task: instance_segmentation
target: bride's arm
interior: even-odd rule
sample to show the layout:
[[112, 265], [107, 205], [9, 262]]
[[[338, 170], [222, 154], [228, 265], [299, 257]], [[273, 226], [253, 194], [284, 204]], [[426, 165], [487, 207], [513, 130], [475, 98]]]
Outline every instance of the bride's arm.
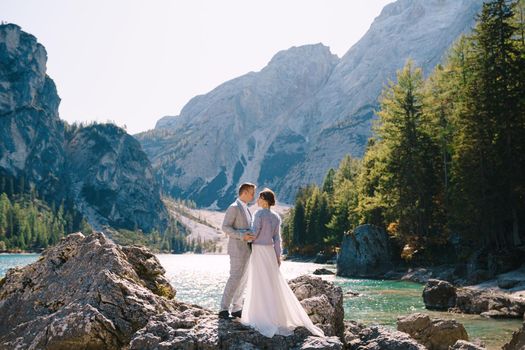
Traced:
[[274, 249], [275, 251], [278, 264], [280, 267], [281, 261], [281, 255], [282, 251], [281, 242], [281, 221], [279, 218], [279, 222], [275, 230], [273, 237], [273, 241]]

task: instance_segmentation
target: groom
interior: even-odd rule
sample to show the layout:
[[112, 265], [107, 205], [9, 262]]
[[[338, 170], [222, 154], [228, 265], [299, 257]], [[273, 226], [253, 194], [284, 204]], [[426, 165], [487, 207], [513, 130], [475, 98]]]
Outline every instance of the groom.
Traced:
[[252, 215], [247, 205], [250, 202], [254, 199], [256, 186], [251, 183], [243, 183], [239, 189], [239, 196], [235, 202], [230, 205], [225, 214], [222, 229], [225, 234], [229, 237], [228, 248], [228, 253], [230, 256], [230, 274], [224, 290], [221, 302], [219, 317], [223, 319], [230, 319], [229, 309], [231, 304], [232, 308], [232, 312], [231, 316], [240, 318], [242, 313], [242, 306], [243, 302], [242, 297], [246, 284], [246, 272], [251, 250], [248, 242], [253, 240], [256, 237], [250, 231]]

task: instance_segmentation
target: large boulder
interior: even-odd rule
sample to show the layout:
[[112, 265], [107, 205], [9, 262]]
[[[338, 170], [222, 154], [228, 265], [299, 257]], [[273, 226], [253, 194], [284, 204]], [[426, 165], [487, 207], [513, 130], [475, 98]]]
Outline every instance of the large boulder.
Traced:
[[468, 341], [468, 335], [463, 325], [454, 320], [431, 319], [428, 315], [420, 313], [416, 313], [407, 316], [399, 317], [397, 321], [397, 329], [408, 334], [430, 350], [447, 350], [459, 340], [464, 340]]
[[521, 350], [525, 349], [525, 321], [523, 325], [519, 330], [518, 330], [514, 332], [511, 341], [503, 346], [503, 350]]
[[423, 293], [423, 300], [426, 308], [430, 310], [447, 310], [454, 307], [456, 303], [456, 290], [454, 286], [448, 282], [434, 279], [430, 279], [425, 286]]
[[392, 267], [390, 241], [388, 234], [380, 228], [369, 224], [357, 226], [357, 228], [351, 233], [344, 236], [337, 262], [337, 275], [348, 277], [378, 277], [388, 272]]
[[[0, 314], [2, 318], [0, 325], [0, 348], [66, 348], [74, 345], [79, 348], [99, 348], [118, 349], [129, 343], [133, 334], [147, 323], [150, 318], [161, 312], [176, 312], [180, 304], [170, 299], [175, 295], [175, 291], [164, 276], [164, 270], [155, 256], [146, 253], [144, 249], [122, 249], [100, 233], [95, 233], [86, 237], [79, 232], [66, 237], [56, 246], [45, 251], [37, 262], [21, 268], [9, 269], [0, 288]], [[150, 269], [146, 274], [143, 270], [144, 263], [137, 264], [138, 261], [147, 262]]]
[[393, 350], [425, 350], [426, 348], [408, 335], [407, 333], [390, 329], [382, 326], [372, 326], [368, 327], [362, 324], [352, 321], [345, 321], [345, 333], [344, 340], [346, 349], [353, 350], [382, 350], [386, 349]]
[[323, 329], [326, 335], [333, 336], [344, 337], [344, 324], [343, 293], [342, 289], [319, 277], [305, 275], [296, 278], [288, 282], [290, 286], [310, 317], [316, 325]]
[[472, 314], [479, 314], [486, 317], [495, 318], [521, 318], [525, 312], [525, 299], [490, 290], [480, 290], [466, 287], [466, 288], [457, 288], [457, 299], [455, 309], [457, 311]]
[[[57, 246], [47, 249], [38, 261], [22, 268], [10, 269], [0, 283], [0, 349], [28, 348], [37, 349], [173, 349], [253, 349], [260, 348], [283, 349], [342, 349], [342, 342], [336, 337], [314, 337], [304, 328], [300, 327], [289, 337], [278, 336], [267, 338], [250, 328], [242, 326], [238, 322], [219, 320], [216, 313], [198, 306], [175, 301], [176, 292], [164, 275], [165, 271], [155, 256], [145, 248], [135, 246], [123, 247], [117, 245], [100, 232], [86, 236], [77, 232], [61, 240]], [[343, 318], [335, 310], [342, 306], [342, 291], [329, 282], [321, 281], [314, 277], [303, 277], [296, 280], [294, 285], [301, 293], [302, 302], [309, 302], [309, 315], [324, 329], [336, 331]]]

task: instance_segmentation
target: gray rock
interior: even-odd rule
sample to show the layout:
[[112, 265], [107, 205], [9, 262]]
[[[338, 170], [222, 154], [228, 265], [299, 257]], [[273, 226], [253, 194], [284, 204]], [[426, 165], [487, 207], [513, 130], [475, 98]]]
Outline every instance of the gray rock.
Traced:
[[426, 308], [430, 310], [448, 310], [449, 308], [453, 308], [456, 304], [456, 288], [448, 282], [434, 279], [430, 279], [425, 286], [423, 293], [423, 300]]
[[468, 335], [463, 325], [454, 320], [431, 319], [428, 315], [420, 313], [417, 313], [406, 316], [400, 317], [397, 320], [397, 329], [408, 334], [430, 350], [447, 350], [459, 340], [464, 340], [468, 341]]
[[479, 290], [466, 287], [466, 288], [457, 288], [457, 299], [455, 307], [456, 311], [472, 314], [481, 314], [482, 316], [496, 318], [521, 318], [525, 312], [525, 300], [522, 298], [514, 297], [489, 290]]
[[342, 342], [336, 337], [319, 338], [311, 336], [305, 328], [297, 328], [293, 335], [286, 337], [277, 335], [271, 338], [267, 338], [254, 330], [237, 322], [218, 319], [215, 315], [210, 315], [202, 310], [197, 309], [192, 306], [179, 315], [174, 315], [170, 313], [163, 313], [152, 318], [145, 327], [138, 331], [130, 343], [130, 350], [177, 349], [326, 349], [342, 349]]
[[324, 268], [319, 268], [321, 269], [317, 269], [312, 273], [315, 275], [332, 275], [336, 274], [332, 271]]
[[355, 350], [382, 350], [386, 349], [393, 350], [425, 350], [426, 348], [408, 335], [408, 334], [381, 326], [372, 326], [368, 327], [354, 322], [347, 322], [346, 324], [345, 335], [346, 349]]
[[[97, 348], [118, 349], [129, 342], [133, 334], [147, 323], [151, 317], [161, 312], [176, 312], [180, 304], [163, 296], [172, 296], [176, 294], [163, 275], [152, 273], [146, 280], [136, 272], [142, 270], [141, 265], [132, 264], [145, 258], [142, 250], [129, 249], [124, 251], [101, 233], [96, 233], [85, 237], [80, 233], [67, 236], [57, 246], [47, 249], [38, 261], [23, 268], [10, 269], [5, 276], [5, 281], [0, 288], [0, 315], [4, 316], [0, 326], [0, 347], [7, 348], [18, 346], [22, 348], [66, 348], [70, 344], [76, 348]], [[154, 271], [164, 271], [154, 256], [149, 262]], [[160, 293], [158, 288], [149, 290], [148, 285], [163, 286]]]
[[24, 176], [27, 188], [31, 182], [35, 184], [40, 195], [60, 203], [67, 193], [66, 161], [63, 149], [64, 138], [63, 125], [58, 116], [59, 97], [54, 83], [46, 74], [47, 54], [44, 47], [38, 43], [35, 37], [22, 31], [19, 26], [12, 24], [0, 25], [0, 175], [16, 179]]
[[[102, 233], [95, 233], [86, 237], [79, 232], [62, 239], [57, 246], [47, 249], [38, 261], [22, 268], [10, 269], [0, 284], [0, 348], [69, 349], [243, 349], [342, 349], [342, 343], [338, 337], [332, 336], [322, 338], [314, 337], [304, 328], [298, 327], [290, 337], [277, 336], [266, 338], [256, 331], [233, 321], [220, 320], [215, 313], [198, 306], [179, 302], [173, 299], [176, 292], [164, 276], [164, 270], [155, 256], [145, 248], [135, 246], [123, 247], [115, 244]], [[303, 276], [293, 280], [292, 287], [298, 290], [301, 301], [314, 321], [325, 330], [334, 332], [342, 321], [342, 290], [331, 283], [309, 276]]]
[[424, 268], [416, 268], [412, 269], [409, 269], [401, 278], [401, 280], [410, 281], [418, 283], [427, 283], [430, 278], [431, 278], [433, 274], [431, 270]]
[[333, 285], [333, 284], [318, 277], [304, 275], [294, 279], [288, 282], [291, 288], [303, 306], [314, 323], [322, 329], [329, 336], [337, 336], [342, 339], [344, 336], [344, 324], [343, 293], [341, 288]]
[[390, 243], [389, 238], [386, 232], [378, 227], [369, 224], [359, 226], [350, 234], [346, 235], [343, 240], [337, 263], [337, 275], [348, 277], [375, 277], [383, 275], [392, 268]]
[[478, 344], [470, 342], [463, 340], [458, 340], [453, 346], [448, 349], [453, 350], [482, 350], [486, 349], [486, 347], [480, 344]]
[[163, 184], [165, 193], [192, 199], [200, 205], [224, 208], [232, 201], [239, 183], [248, 180], [276, 190], [281, 201], [292, 202], [298, 187], [312, 183], [321, 183], [328, 169], [336, 166], [345, 155], [362, 156], [370, 131], [378, 98], [384, 86], [406, 62], [410, 56], [427, 74], [440, 62], [451, 45], [462, 33], [470, 31], [474, 23], [475, 15], [481, 7], [482, 0], [399, 0], [386, 6], [365, 35], [341, 59], [331, 54], [328, 48], [320, 44], [296, 47], [277, 53], [266, 67], [259, 72], [252, 72], [223, 84], [204, 95], [194, 97], [184, 107], [179, 116], [165, 117], [158, 121], [156, 129], [137, 135], [156, 169], [166, 180]]
[[71, 195], [77, 205], [96, 229], [101, 229], [105, 225], [133, 230], [138, 227], [147, 233], [156, 228], [161, 231], [166, 228], [168, 220], [167, 210], [161, 200], [160, 193], [160, 188], [156, 180], [150, 163], [137, 140], [126, 133], [123, 129], [111, 124], [99, 124], [84, 127], [77, 130], [68, 138], [65, 148], [68, 161], [69, 176], [71, 184]]
[[502, 349], [505, 350], [521, 350], [525, 349], [525, 321], [523, 325], [520, 329], [519, 329], [513, 333], [512, 339], [506, 344], [504, 345]]

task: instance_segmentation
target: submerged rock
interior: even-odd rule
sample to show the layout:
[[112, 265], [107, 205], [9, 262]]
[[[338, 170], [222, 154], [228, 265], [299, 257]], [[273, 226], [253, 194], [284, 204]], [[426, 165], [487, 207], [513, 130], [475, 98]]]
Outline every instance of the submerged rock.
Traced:
[[312, 273], [315, 275], [332, 275], [336, 274], [334, 272], [329, 270], [325, 268], [319, 268], [321, 269], [317, 269]]

